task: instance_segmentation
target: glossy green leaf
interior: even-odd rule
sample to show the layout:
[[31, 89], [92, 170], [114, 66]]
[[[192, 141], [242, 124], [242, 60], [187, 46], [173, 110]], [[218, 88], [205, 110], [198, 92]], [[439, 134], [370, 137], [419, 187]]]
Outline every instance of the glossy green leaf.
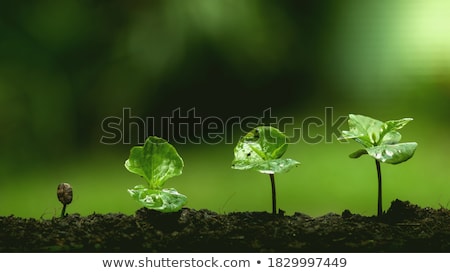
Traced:
[[372, 157], [381, 162], [386, 163], [393, 164], [397, 164], [408, 160], [413, 156], [417, 146], [417, 143], [413, 142], [406, 143], [402, 143], [390, 145], [383, 145], [366, 148], [367, 153]]
[[391, 144], [395, 144], [399, 143], [402, 137], [400, 133], [396, 131], [392, 131], [385, 133], [381, 140], [380, 143], [381, 144], [389, 145]]
[[187, 201], [187, 197], [184, 195], [179, 193], [173, 188], [159, 190], [157, 189], [149, 189], [142, 185], [138, 185], [133, 188], [128, 190], [132, 198], [137, 201], [145, 207], [163, 212], [174, 212], [180, 210]]
[[287, 151], [287, 137], [276, 128], [269, 126], [261, 126], [254, 129], [241, 138], [234, 150], [234, 159], [232, 163], [232, 168], [240, 170], [256, 170], [265, 173], [273, 173], [286, 172], [295, 166], [299, 165], [300, 163], [292, 159], [279, 159]]
[[405, 161], [409, 159], [413, 156], [417, 146], [417, 143], [413, 142], [405, 143], [399, 143], [402, 137], [398, 130], [402, 128], [408, 123], [414, 119], [410, 118], [405, 118], [397, 120], [391, 120], [384, 123], [378, 120], [366, 116], [350, 114], [348, 122], [350, 130], [342, 132], [341, 139], [353, 139], [365, 147], [349, 155], [352, 158], [358, 158], [363, 155], [367, 154], [381, 162], [393, 164], [397, 164]]
[[293, 168], [299, 165], [300, 163], [294, 160], [289, 158], [285, 159], [279, 158], [281, 159], [276, 159], [268, 160], [261, 162], [257, 162], [248, 164], [248, 162], [238, 161], [234, 163], [232, 167], [239, 170], [256, 170], [262, 173], [270, 174], [287, 172]]
[[383, 125], [381, 121], [368, 117], [362, 115], [358, 115], [350, 114], [348, 122], [349, 127], [349, 131], [342, 131], [342, 138], [347, 139], [353, 139], [361, 144], [366, 147], [370, 147], [377, 143], [380, 138], [381, 129]]
[[149, 184], [149, 189], [160, 189], [167, 179], [181, 174], [184, 166], [183, 160], [179, 155], [174, 147], [165, 140], [157, 137], [151, 136], [145, 142], [144, 146], [136, 146], [131, 149], [129, 158], [125, 163], [126, 169], [133, 173], [137, 174], [143, 177]]
[[403, 127], [411, 121], [414, 119], [412, 118], [402, 118], [404, 119], [386, 121], [385, 123], [384, 130], [389, 131], [402, 129]]
[[414, 119], [410, 118], [402, 118], [404, 119], [396, 120], [391, 120], [384, 123], [381, 129], [380, 136], [380, 140], [381, 138], [380, 144], [395, 144], [401, 141], [401, 134], [396, 131], [402, 128], [408, 123]]

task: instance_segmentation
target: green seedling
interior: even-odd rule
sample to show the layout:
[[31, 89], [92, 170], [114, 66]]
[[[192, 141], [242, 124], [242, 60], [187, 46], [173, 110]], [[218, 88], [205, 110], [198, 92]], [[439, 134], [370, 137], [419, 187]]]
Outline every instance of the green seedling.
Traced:
[[234, 159], [232, 163], [232, 168], [239, 170], [255, 170], [270, 176], [272, 191], [272, 213], [276, 215], [276, 199], [275, 178], [273, 174], [287, 172], [294, 167], [299, 165], [300, 163], [292, 159], [281, 159], [282, 155], [287, 151], [287, 137], [277, 129], [269, 126], [261, 126], [256, 128], [255, 128], [240, 139], [234, 150]]
[[66, 206], [72, 202], [73, 196], [73, 190], [70, 184], [66, 183], [60, 183], [57, 188], [57, 195], [58, 199], [63, 205], [63, 207], [61, 213], [61, 217], [65, 217], [66, 215]]
[[147, 208], [163, 212], [174, 212], [180, 210], [187, 200], [186, 196], [177, 192], [175, 188], [162, 188], [165, 183], [169, 178], [180, 175], [184, 166], [184, 162], [174, 147], [165, 140], [154, 136], [149, 136], [143, 146], [136, 146], [131, 149], [129, 157], [125, 163], [125, 169], [142, 177], [147, 181], [147, 185], [138, 185], [128, 191], [131, 197]]
[[341, 139], [352, 139], [364, 146], [364, 148], [350, 154], [350, 158], [358, 158], [363, 155], [367, 154], [375, 159], [378, 182], [378, 205], [377, 214], [379, 218], [382, 214], [382, 180], [380, 163], [398, 164], [407, 161], [413, 156], [417, 146], [416, 142], [399, 143], [401, 139], [401, 135], [397, 130], [401, 129], [408, 123], [414, 119], [410, 118], [405, 118], [397, 120], [392, 120], [384, 122], [365, 116], [350, 114], [348, 119], [349, 131], [342, 131]]

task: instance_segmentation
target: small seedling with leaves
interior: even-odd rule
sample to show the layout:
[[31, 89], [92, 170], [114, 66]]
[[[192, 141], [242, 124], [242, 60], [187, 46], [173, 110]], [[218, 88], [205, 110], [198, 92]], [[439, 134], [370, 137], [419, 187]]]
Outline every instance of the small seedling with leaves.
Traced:
[[186, 196], [177, 192], [175, 188], [162, 188], [168, 178], [180, 175], [184, 166], [184, 162], [174, 147], [165, 140], [155, 136], [149, 136], [143, 146], [136, 146], [131, 149], [129, 159], [124, 163], [127, 170], [142, 177], [147, 181], [147, 185], [140, 185], [128, 190], [132, 198], [137, 201], [145, 207], [163, 212], [174, 212], [180, 210], [187, 200]]
[[401, 135], [397, 130], [401, 129], [408, 123], [414, 119], [410, 118], [405, 118], [397, 120], [392, 120], [384, 122], [366, 116], [350, 114], [348, 119], [349, 131], [342, 131], [341, 139], [353, 139], [365, 147], [349, 155], [352, 158], [358, 158], [363, 155], [367, 154], [375, 159], [378, 181], [378, 207], [377, 214], [379, 218], [382, 214], [382, 180], [380, 163], [398, 164], [408, 160], [413, 156], [417, 146], [416, 142], [399, 143], [401, 139]]
[[261, 173], [269, 174], [272, 188], [272, 213], [276, 215], [276, 198], [275, 179], [274, 174], [277, 173], [287, 172], [294, 167], [299, 165], [300, 163], [290, 158], [282, 159], [282, 155], [287, 151], [287, 137], [276, 128], [269, 126], [259, 126], [252, 130], [240, 139], [234, 150], [234, 159], [232, 163], [232, 168], [239, 170], [255, 170]]

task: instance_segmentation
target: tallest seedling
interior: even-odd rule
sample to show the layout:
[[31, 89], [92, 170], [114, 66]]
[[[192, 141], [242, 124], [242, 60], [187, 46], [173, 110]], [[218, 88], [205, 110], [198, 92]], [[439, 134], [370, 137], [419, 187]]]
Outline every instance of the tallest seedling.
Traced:
[[365, 116], [350, 114], [348, 119], [349, 131], [342, 131], [342, 135], [341, 139], [353, 139], [365, 147], [349, 155], [352, 158], [358, 158], [363, 155], [367, 154], [375, 159], [378, 181], [378, 207], [377, 214], [379, 218], [382, 214], [382, 180], [380, 163], [398, 164], [408, 160], [413, 156], [417, 146], [416, 142], [399, 143], [401, 139], [401, 135], [397, 130], [401, 129], [408, 123], [414, 119], [410, 118], [405, 118], [397, 120], [392, 120], [384, 122]]

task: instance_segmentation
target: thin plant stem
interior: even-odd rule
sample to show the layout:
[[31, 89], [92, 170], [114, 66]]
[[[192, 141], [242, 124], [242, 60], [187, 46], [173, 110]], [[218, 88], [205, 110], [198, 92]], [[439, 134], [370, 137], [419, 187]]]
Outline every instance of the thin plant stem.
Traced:
[[65, 217], [66, 205], [67, 204], [63, 204], [63, 207], [61, 213], [61, 217]]
[[272, 214], [276, 215], [276, 196], [275, 181], [274, 174], [270, 173], [272, 174], [269, 174], [271, 182], [272, 194]]
[[378, 182], [378, 209], [377, 216], [380, 217], [381, 217], [383, 212], [382, 209], [382, 182], [381, 169], [380, 162], [377, 160], [375, 160], [377, 172]]

